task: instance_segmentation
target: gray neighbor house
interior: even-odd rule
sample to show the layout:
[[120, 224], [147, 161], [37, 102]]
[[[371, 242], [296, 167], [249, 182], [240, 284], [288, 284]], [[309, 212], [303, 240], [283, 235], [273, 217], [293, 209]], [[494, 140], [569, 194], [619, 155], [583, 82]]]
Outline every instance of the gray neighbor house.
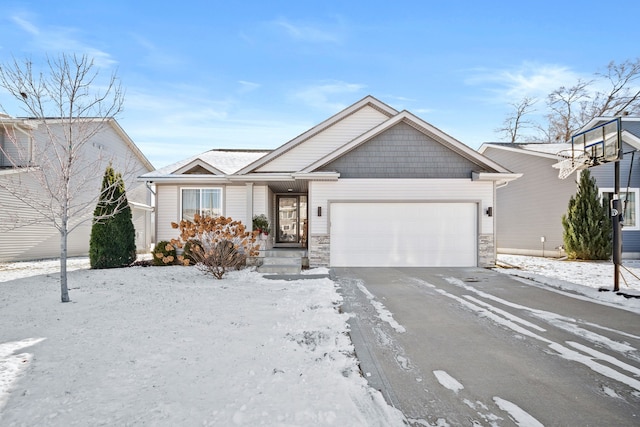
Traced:
[[[558, 152], [571, 148], [571, 143], [485, 143], [477, 151], [511, 171], [524, 174], [521, 178], [497, 189], [496, 244], [498, 254], [509, 254], [557, 257], [564, 256], [561, 217], [566, 214], [570, 197], [575, 195], [580, 171], [574, 173], [564, 180], [559, 178], [557, 169], [551, 166], [558, 162]], [[622, 235], [623, 257], [629, 259], [640, 258], [640, 221], [637, 215], [640, 209], [640, 153], [633, 154], [640, 148], [640, 118], [622, 117], [622, 139], [624, 156], [620, 163], [620, 198], [627, 201]], [[614, 163], [608, 163], [588, 169], [596, 182], [605, 204], [614, 190]], [[586, 124], [581, 130], [590, 129], [613, 119], [609, 117], [597, 117]]]

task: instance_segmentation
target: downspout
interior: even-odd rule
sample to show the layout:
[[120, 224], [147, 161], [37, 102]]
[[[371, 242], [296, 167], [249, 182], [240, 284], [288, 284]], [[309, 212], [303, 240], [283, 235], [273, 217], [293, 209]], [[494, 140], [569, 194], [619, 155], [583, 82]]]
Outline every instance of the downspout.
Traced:
[[145, 186], [152, 195], [152, 204], [151, 202], [152, 210], [152, 215], [151, 219], [152, 223], [152, 234], [150, 237], [151, 246], [148, 251], [152, 251], [156, 240], [157, 232], [157, 223], [158, 223], [156, 215], [157, 215], [156, 206], [156, 193], [150, 186], [154, 181], [145, 181]]
[[251, 224], [250, 230], [253, 231], [253, 218], [254, 214], [253, 193], [253, 182], [248, 182], [244, 185], [246, 185], [246, 205], [247, 219], [246, 217], [247, 224]]

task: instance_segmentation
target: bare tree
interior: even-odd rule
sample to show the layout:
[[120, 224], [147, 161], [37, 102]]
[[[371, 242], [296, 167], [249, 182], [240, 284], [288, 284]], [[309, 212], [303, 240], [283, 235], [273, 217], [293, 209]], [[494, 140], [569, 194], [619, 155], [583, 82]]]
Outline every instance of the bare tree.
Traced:
[[633, 87], [634, 83], [640, 79], [640, 57], [634, 62], [627, 60], [620, 64], [613, 62], [609, 62], [606, 73], [596, 73], [597, 76], [608, 83], [609, 87], [608, 92], [597, 92], [587, 110], [588, 115], [591, 118], [601, 116], [619, 116], [625, 114], [631, 114], [635, 115], [640, 113], [640, 87], [637, 86]]
[[[103, 163], [109, 160], [95, 156], [95, 151], [89, 152], [90, 142], [122, 108], [124, 96], [119, 80], [113, 73], [105, 83], [99, 82], [97, 69], [90, 57], [63, 54], [54, 58], [47, 58], [44, 72], [37, 72], [30, 60], [16, 61], [0, 66], [0, 88], [6, 90], [28, 116], [26, 120], [5, 120], [4, 133], [13, 144], [4, 148], [1, 154], [16, 172], [8, 179], [0, 181], [0, 188], [30, 208], [35, 213], [29, 218], [16, 218], [12, 226], [22, 226], [39, 221], [48, 221], [60, 232], [60, 268], [61, 302], [70, 302], [67, 283], [67, 242], [69, 234], [82, 223], [92, 218], [90, 214], [99, 196], [99, 187], [95, 188], [96, 176], [100, 182], [100, 173], [104, 168]], [[34, 131], [42, 138], [33, 138]], [[96, 193], [88, 198], [87, 193]]]
[[496, 129], [496, 132], [500, 133], [512, 143], [517, 142], [522, 137], [521, 133], [523, 129], [535, 127], [535, 123], [531, 121], [525, 116], [534, 111], [533, 107], [537, 100], [530, 97], [525, 97], [517, 103], [510, 104], [513, 108], [512, 113], [506, 117], [501, 128]]
[[563, 86], [555, 90], [548, 95], [547, 102], [550, 111], [547, 115], [548, 122], [549, 136], [551, 142], [564, 142], [570, 140], [571, 136], [585, 123], [587, 103], [590, 98], [588, 88], [594, 81], [587, 81], [579, 80], [574, 86], [568, 87]]
[[522, 137], [522, 129], [527, 128], [532, 128], [537, 130], [539, 141], [552, 142], [568, 142], [574, 134], [593, 118], [603, 116], [640, 115], [640, 57], [634, 61], [628, 60], [618, 64], [613, 61], [608, 64], [605, 72], [597, 72], [593, 80], [578, 79], [576, 83], [570, 86], [561, 86], [549, 94], [546, 101], [547, 109], [545, 116], [546, 120], [535, 122], [522, 118], [532, 111], [531, 107], [535, 102], [529, 98], [525, 98], [517, 104], [511, 104], [514, 109], [506, 118], [502, 127], [495, 130], [501, 133], [512, 142]]

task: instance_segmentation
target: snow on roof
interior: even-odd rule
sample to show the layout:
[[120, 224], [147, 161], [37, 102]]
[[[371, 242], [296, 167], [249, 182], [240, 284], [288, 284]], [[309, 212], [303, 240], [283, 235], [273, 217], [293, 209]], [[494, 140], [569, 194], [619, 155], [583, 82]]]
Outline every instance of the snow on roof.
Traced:
[[172, 164], [141, 176], [144, 177], [155, 177], [168, 176], [183, 167], [195, 161], [199, 160], [226, 174], [232, 174], [267, 154], [272, 150], [245, 150], [223, 149], [213, 149]]
[[571, 149], [571, 143], [499, 143], [491, 143], [487, 143], [486, 145], [490, 146], [510, 148], [514, 149], [518, 149], [545, 154], [549, 154], [554, 155], [562, 151]]

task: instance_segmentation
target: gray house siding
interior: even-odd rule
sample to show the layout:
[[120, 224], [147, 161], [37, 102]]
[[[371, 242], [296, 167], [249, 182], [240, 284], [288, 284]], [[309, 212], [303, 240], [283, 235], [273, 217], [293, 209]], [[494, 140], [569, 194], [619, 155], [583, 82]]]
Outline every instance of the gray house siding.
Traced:
[[[576, 192], [575, 175], [565, 180], [558, 179], [558, 171], [550, 166], [558, 161], [552, 156], [540, 156], [527, 153], [488, 147], [483, 154], [515, 173], [524, 173], [521, 178], [497, 189], [497, 199], [495, 212], [497, 247], [498, 253], [543, 256], [559, 256], [563, 254], [558, 248], [563, 245], [563, 228], [561, 222], [562, 215], [566, 213], [569, 199]], [[545, 242], [541, 241], [544, 236]]]
[[[623, 144], [623, 152], [627, 153], [620, 162], [620, 189], [621, 193], [625, 192], [627, 188], [636, 189], [640, 188], [640, 153], [636, 153], [633, 160], [632, 173], [630, 181], [629, 178], [629, 172], [632, 156], [631, 152], [635, 149], [627, 144]], [[614, 188], [615, 182], [615, 167], [613, 162], [590, 168], [590, 173], [596, 180], [597, 185], [600, 189], [607, 188]], [[623, 227], [622, 243], [623, 241], [623, 253], [626, 258], [636, 257], [640, 256], [640, 231], [636, 230], [625, 230]], [[625, 125], [631, 124], [638, 125], [638, 134], [640, 134], [640, 123], [634, 122], [629, 123], [625, 123]], [[640, 222], [640, 217], [636, 219]]]
[[324, 166], [321, 170], [326, 171], [338, 171], [343, 178], [470, 178], [471, 172], [478, 169], [477, 165], [439, 143], [430, 139], [422, 133], [406, 123], [400, 123], [375, 137], [336, 160]]

